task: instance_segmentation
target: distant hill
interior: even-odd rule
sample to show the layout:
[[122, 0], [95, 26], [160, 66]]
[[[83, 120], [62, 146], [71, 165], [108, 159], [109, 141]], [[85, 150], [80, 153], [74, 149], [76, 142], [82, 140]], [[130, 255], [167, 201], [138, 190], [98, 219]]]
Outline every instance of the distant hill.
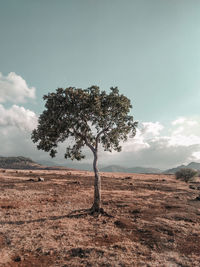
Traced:
[[[91, 169], [90, 165], [86, 164], [82, 166], [82, 164], [67, 165], [70, 167], [54, 166], [54, 162], [46, 161], [38, 163], [29, 158], [21, 156], [15, 157], [6, 157], [0, 156], [0, 168], [9, 169], [29, 169], [62, 170], [70, 170], [79, 169], [91, 170]], [[182, 165], [163, 171], [157, 168], [143, 167], [134, 167], [130, 168], [117, 165], [112, 165], [100, 168], [101, 173], [102, 172], [112, 172], [133, 173], [155, 174], [159, 173], [168, 174], [173, 174], [177, 171], [183, 168], [191, 168], [200, 171], [200, 163], [194, 162], [192, 162], [187, 165]]]
[[189, 168], [197, 170], [200, 170], [200, 163], [192, 162], [187, 165], [181, 165], [171, 169], [169, 169], [163, 172], [165, 174], [173, 174], [177, 172], [175, 171], [177, 171], [184, 168]]
[[188, 164], [187, 167], [188, 168], [192, 168], [198, 170], [200, 170], [200, 163], [192, 162]]
[[15, 157], [2, 157], [1, 155], [0, 160], [0, 168], [11, 169], [38, 169], [42, 167], [40, 164], [34, 162], [32, 159], [21, 156]]
[[47, 166], [51, 167], [52, 166], [59, 166], [57, 163], [57, 162], [52, 161], [48, 160], [50, 161], [46, 160], [41, 160], [37, 161], [36, 159], [36, 163], [43, 166]]
[[128, 168], [129, 172], [134, 173], [146, 173], [146, 174], [150, 173], [154, 174], [163, 172], [161, 170], [157, 168], [143, 167], [134, 167], [132, 168]]
[[125, 172], [126, 170], [127, 169], [121, 166], [115, 165], [111, 165], [109, 166], [108, 166], [100, 168], [100, 171], [103, 172]]
[[[35, 169], [40, 170], [38, 169], [45, 170], [72, 170], [74, 169], [60, 166], [51, 166], [55, 164], [53, 162], [51, 165], [50, 167], [50, 162], [44, 162], [44, 164], [35, 162], [31, 159], [26, 157], [21, 156], [13, 157], [6, 157], [0, 156], [0, 168], [7, 169]], [[46, 164], [45, 163], [48, 163], [48, 165]]]
[[163, 172], [161, 170], [156, 168], [140, 167], [136, 167], [128, 168], [117, 165], [109, 165], [111, 166], [104, 167], [99, 170], [102, 172], [116, 172], [133, 173], [159, 173]]

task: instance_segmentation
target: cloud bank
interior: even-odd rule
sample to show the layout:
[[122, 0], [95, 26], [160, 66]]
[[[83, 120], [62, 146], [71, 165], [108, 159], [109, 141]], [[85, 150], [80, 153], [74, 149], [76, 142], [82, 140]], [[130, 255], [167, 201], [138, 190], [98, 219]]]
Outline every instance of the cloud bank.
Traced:
[[[113, 151], [112, 153], [108, 152], [104, 152], [102, 148], [99, 155], [99, 165], [103, 166], [114, 165], [126, 166], [128, 167], [141, 166], [159, 168], [164, 170], [178, 165], [190, 163], [192, 161], [200, 162], [200, 117], [190, 118], [182, 117], [177, 119], [166, 125], [163, 125], [159, 122], [141, 122], [138, 127], [136, 137], [128, 139], [128, 141], [122, 144], [122, 150], [120, 153]], [[62, 159], [67, 143], [64, 143], [60, 148], [58, 156], [60, 164], [66, 164], [66, 161]], [[88, 149], [85, 150], [86, 160], [81, 161], [84, 163], [90, 163], [92, 168], [92, 154]], [[71, 164], [69, 160], [67, 164]]]
[[22, 103], [26, 102], [27, 98], [34, 99], [35, 97], [35, 89], [36, 88], [32, 87], [29, 88], [25, 80], [20, 76], [13, 72], [10, 72], [7, 76], [3, 76], [1, 72], [0, 75], [0, 103], [4, 103], [8, 101], [10, 102], [17, 103]]
[[[26, 102], [28, 99], [31, 100], [35, 99], [35, 93], [36, 89], [33, 87], [28, 87], [27, 83], [22, 77], [18, 75], [11, 71], [7, 76], [3, 76], [0, 72], [0, 104], [0, 124], [0, 137], [1, 149], [0, 156], [16, 156], [20, 155], [35, 158], [40, 157], [40, 154], [31, 140], [31, 131], [37, 126], [37, 122], [38, 118], [35, 112], [18, 105], [16, 104]], [[14, 104], [7, 109], [3, 104], [9, 104], [12, 103]]]
[[[99, 156], [99, 165], [105, 165], [116, 164], [129, 167], [138, 166], [154, 167], [164, 169], [170, 168], [175, 166], [193, 161], [200, 161], [200, 118], [193, 121], [197, 123], [190, 124], [191, 119], [185, 118], [184, 122], [180, 124], [174, 124], [174, 122], [167, 126], [165, 126], [158, 122], [145, 122], [140, 124], [135, 138], [131, 138], [123, 144], [122, 152], [119, 153], [115, 151], [111, 153], [101, 150]], [[0, 120], [1, 151], [1, 155], [9, 156], [14, 155], [20, 155], [30, 157], [37, 161], [40, 160], [51, 160], [49, 154], [45, 152], [37, 150], [36, 145], [31, 142], [31, 131], [37, 126], [37, 117], [34, 112], [18, 106], [14, 104], [10, 109], [6, 109], [0, 104], [0, 112], [2, 116]], [[69, 140], [59, 146], [58, 153], [54, 161], [62, 165], [70, 167], [71, 162], [70, 160], [66, 161], [64, 157], [65, 150]], [[81, 169], [81, 164], [88, 163], [92, 165], [93, 155], [89, 149], [84, 149], [87, 158], [79, 163]]]
[[173, 167], [184, 163], [188, 163], [192, 161], [200, 161], [200, 116], [193, 119], [184, 117], [175, 120], [165, 127], [161, 123], [157, 122], [146, 122], [140, 123], [139, 128], [136, 135], [134, 139], [129, 139], [128, 142], [123, 144], [123, 148], [121, 153], [119, 154], [116, 152], [109, 154], [107, 152], [107, 162], [114, 164], [118, 164], [128, 166], [144, 166], [155, 167], [164, 169]]
[[25, 131], [30, 131], [34, 129], [37, 125], [37, 118], [36, 114], [32, 111], [23, 107], [22, 107], [15, 105], [8, 109], [5, 109], [3, 105], [0, 104], [0, 115], [1, 113], [0, 120], [0, 127], [4, 127], [4, 128], [12, 126], [17, 128], [21, 130], [22, 132]]
[[[129, 167], [140, 166], [155, 167], [165, 169], [169, 168], [192, 161], [200, 161], [200, 117], [186, 118], [188, 117], [181, 117], [176, 119], [166, 126], [159, 122], [141, 122], [138, 127], [136, 137], [128, 139], [128, 141], [122, 144], [122, 152], [119, 153], [115, 151], [111, 153], [101, 150], [99, 157], [99, 165], [105, 165], [116, 164]], [[26, 81], [21, 77], [12, 71], [6, 78], [0, 73], [0, 106], [0, 125], [1, 147], [1, 155], [6, 156], [15, 156], [20, 155], [30, 157], [36, 160], [45, 160], [49, 161], [51, 159], [48, 153], [42, 151], [38, 151], [35, 144], [31, 141], [31, 132], [37, 125], [38, 118], [35, 112], [18, 105], [18, 104], [35, 98], [35, 87], [28, 87]], [[57, 156], [53, 161], [69, 167], [71, 162], [64, 159], [64, 155], [67, 144], [72, 140], [65, 142], [59, 146], [59, 150]], [[86, 159], [80, 163], [90, 163], [92, 167], [93, 156], [89, 149], [85, 149]], [[12, 102], [13, 105], [7, 108], [2, 104]]]

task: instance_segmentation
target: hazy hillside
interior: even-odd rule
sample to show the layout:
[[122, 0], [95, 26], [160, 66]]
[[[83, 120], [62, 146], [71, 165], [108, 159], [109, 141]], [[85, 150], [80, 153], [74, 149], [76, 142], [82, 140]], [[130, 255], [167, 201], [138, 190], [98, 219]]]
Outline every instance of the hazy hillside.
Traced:
[[[54, 166], [53, 162], [51, 165], [49, 161], [44, 161], [42, 165], [41, 161], [40, 163], [38, 163], [29, 158], [21, 156], [13, 157], [4, 157], [0, 156], [0, 168], [9, 169], [26, 169], [45, 170], [72, 170], [74, 169], [60, 166]], [[48, 162], [49, 164], [47, 164]]]
[[169, 169], [163, 172], [163, 173], [168, 174], [173, 174], [177, 171], [184, 168], [190, 168], [198, 170], [200, 170], [200, 163], [192, 162], [187, 165], [181, 165], [171, 169]]
[[135, 167], [131, 168], [128, 168], [129, 172], [138, 173], [147, 173], [145, 174], [152, 173], [159, 173], [163, 172], [161, 170], [157, 168], [143, 167]]
[[15, 169], [37, 169], [41, 168], [41, 165], [38, 164], [33, 161], [32, 159], [20, 156], [16, 157], [2, 157], [1, 155], [0, 160], [0, 168]]
[[100, 168], [100, 171], [103, 172], [126, 172], [126, 168], [125, 168], [121, 166], [115, 165], [112, 165], [108, 166]]
[[105, 172], [116, 172], [133, 173], [160, 173], [163, 172], [159, 169], [155, 168], [139, 167], [136, 167], [128, 168], [116, 165], [111, 165], [100, 169], [100, 171]]
[[[86, 164], [77, 163], [75, 164], [68, 164], [68, 166], [58, 166], [56, 163], [48, 161], [39, 162], [39, 163], [35, 162], [31, 159], [26, 157], [21, 156], [15, 157], [6, 157], [0, 156], [0, 168], [11, 169], [47, 169], [51, 170], [66, 169], [92, 170], [92, 165]], [[110, 165], [105, 167], [99, 168], [101, 172], [111, 172], [130, 173], [134, 173], [155, 174], [159, 173], [168, 174], [173, 174], [180, 169], [185, 168], [190, 168], [198, 170], [200, 170], [200, 163], [192, 162], [187, 165], [182, 165], [163, 171], [157, 168], [143, 167], [132, 167], [130, 168], [117, 165]]]
[[187, 167], [188, 168], [192, 168], [198, 170], [200, 170], [200, 163], [192, 162], [188, 164]]

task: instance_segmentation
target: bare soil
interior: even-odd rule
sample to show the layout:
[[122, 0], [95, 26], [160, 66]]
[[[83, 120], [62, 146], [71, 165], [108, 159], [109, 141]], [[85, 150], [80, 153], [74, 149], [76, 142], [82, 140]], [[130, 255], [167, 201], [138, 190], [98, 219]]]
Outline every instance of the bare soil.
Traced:
[[[200, 180], [190, 184], [181, 181], [177, 181], [173, 175], [146, 175], [142, 174], [102, 173], [102, 201], [104, 210], [110, 215], [92, 216], [86, 211], [92, 206], [93, 198], [93, 173], [84, 171], [54, 170], [1, 170], [0, 176], [0, 267], [44, 267], [59, 266], [63, 267], [84, 266], [124, 267], [129, 266], [168, 266], [172, 267], [177, 266], [200, 266], [200, 202], [197, 198], [200, 193]], [[39, 177], [43, 177], [45, 181], [37, 182]]]

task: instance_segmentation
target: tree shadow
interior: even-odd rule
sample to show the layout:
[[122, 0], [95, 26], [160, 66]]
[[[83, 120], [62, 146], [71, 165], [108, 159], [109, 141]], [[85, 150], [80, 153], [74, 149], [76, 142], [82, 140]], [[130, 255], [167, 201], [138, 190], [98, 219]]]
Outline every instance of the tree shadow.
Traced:
[[69, 218], [76, 218], [88, 216], [88, 215], [98, 217], [102, 215], [103, 216], [110, 217], [108, 218], [113, 218], [113, 216], [109, 214], [102, 208], [101, 208], [97, 211], [93, 210], [93, 208], [89, 208], [91, 209], [84, 209], [76, 210], [72, 211], [69, 215], [68, 213]]
[[0, 221], [0, 225], [21, 225], [25, 224], [34, 223], [45, 222], [49, 220], [53, 220], [51, 221], [67, 218], [79, 218], [89, 216], [87, 215], [98, 217], [101, 215], [103, 215], [107, 217], [112, 217], [114, 216], [110, 215], [103, 210], [103, 209], [99, 212], [94, 212], [90, 209], [78, 209], [80, 210], [75, 210], [69, 213], [69, 214], [58, 216], [50, 216], [46, 218], [42, 218], [30, 220], [26, 220], [10, 221]]
[[66, 216], [68, 216], [68, 218], [76, 218], [85, 217], [89, 215], [92, 215], [91, 210], [92, 209], [81, 209], [77, 210], [74, 210]]

